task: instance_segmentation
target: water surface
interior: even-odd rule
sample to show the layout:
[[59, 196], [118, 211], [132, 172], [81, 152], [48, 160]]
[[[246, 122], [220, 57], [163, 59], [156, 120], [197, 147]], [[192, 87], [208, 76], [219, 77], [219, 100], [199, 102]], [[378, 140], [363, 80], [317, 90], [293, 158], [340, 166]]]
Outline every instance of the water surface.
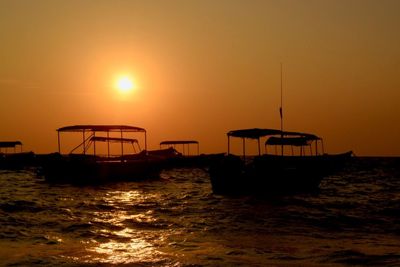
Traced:
[[176, 169], [164, 171], [160, 180], [141, 182], [130, 182], [87, 187], [47, 184], [34, 170], [14, 171], [0, 171], [0, 264], [12, 266], [28, 265], [95, 266], [101, 265], [156, 266], [351, 266], [400, 266], [400, 219], [397, 215], [400, 209], [400, 160], [395, 158], [362, 158], [350, 166], [345, 172], [327, 178], [322, 182], [320, 193], [270, 198], [217, 196], [212, 194], [208, 173], [201, 169]]

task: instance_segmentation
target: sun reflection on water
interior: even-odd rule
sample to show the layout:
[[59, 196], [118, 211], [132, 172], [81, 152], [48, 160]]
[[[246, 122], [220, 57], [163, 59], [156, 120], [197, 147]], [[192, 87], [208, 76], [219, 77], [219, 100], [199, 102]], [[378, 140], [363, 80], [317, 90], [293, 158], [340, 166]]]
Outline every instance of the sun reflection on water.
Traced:
[[150, 196], [143, 196], [143, 194], [138, 190], [133, 190], [129, 191], [113, 191], [106, 193], [104, 197], [103, 198], [104, 201], [111, 204], [115, 204], [132, 203], [137, 202], [145, 198], [147, 198]]
[[[88, 251], [95, 252], [93, 253], [98, 254], [91, 259], [95, 262], [100, 262], [118, 264], [126, 263], [145, 262], [157, 262], [164, 253], [157, 251], [151, 243], [139, 237], [132, 237], [129, 242], [120, 242], [115, 240], [111, 240], [105, 243], [99, 243], [94, 247], [88, 249]], [[128, 234], [125, 231], [124, 235]]]
[[142, 210], [138, 211], [132, 208], [137, 203], [142, 203], [147, 199], [153, 199], [157, 196], [146, 194], [142, 194], [137, 190], [132, 191], [117, 191], [109, 192], [102, 198], [102, 202], [113, 208], [109, 211], [97, 211], [93, 213], [92, 221], [104, 226], [96, 230], [97, 236], [105, 237], [103, 241], [96, 240], [88, 245], [86, 250], [90, 255], [87, 262], [98, 263], [124, 264], [131, 263], [139, 263], [143, 262], [150, 263], [155, 263], [160, 261], [163, 257], [164, 253], [157, 250], [157, 243], [161, 238], [162, 233], [160, 233], [148, 226], [157, 221], [153, 216], [153, 210]]

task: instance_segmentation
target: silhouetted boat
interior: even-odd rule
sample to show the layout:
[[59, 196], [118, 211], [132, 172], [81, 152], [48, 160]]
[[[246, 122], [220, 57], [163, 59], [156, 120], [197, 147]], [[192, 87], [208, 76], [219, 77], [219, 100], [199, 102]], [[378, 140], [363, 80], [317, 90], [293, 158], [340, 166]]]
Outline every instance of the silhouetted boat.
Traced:
[[[58, 129], [58, 144], [59, 152], [46, 156], [43, 160], [42, 172], [46, 180], [51, 182], [90, 183], [110, 182], [124, 180], [140, 180], [152, 178], [158, 178], [161, 170], [161, 161], [157, 158], [149, 156], [146, 152], [147, 142], [146, 130], [140, 127], [121, 125], [76, 125], [74, 126], [69, 126]], [[73, 149], [68, 155], [61, 155], [60, 133], [64, 132], [75, 132], [82, 133], [82, 143]], [[144, 133], [145, 149], [138, 153], [130, 154], [124, 154], [124, 144], [132, 145], [136, 153], [135, 145], [141, 151], [137, 139], [124, 138], [123, 134], [133, 132]], [[96, 155], [96, 142], [107, 142], [107, 155]], [[121, 153], [117, 156], [110, 156], [110, 143], [121, 143]], [[93, 154], [90, 155], [86, 153], [91, 145], [93, 145]], [[118, 133], [121, 137], [109, 137], [110, 133]], [[83, 149], [81, 154], [72, 154], [79, 148]], [[95, 136], [100, 133], [107, 136]]]
[[176, 146], [182, 146], [182, 153], [179, 153], [183, 155], [190, 156], [191, 154], [190, 149], [191, 145], [195, 145], [196, 147], [196, 152], [195, 154], [191, 153], [194, 155], [199, 155], [199, 142], [194, 140], [167, 140], [169, 141], [164, 141], [160, 142], [160, 149], [166, 146], [170, 148], [176, 148]]
[[[35, 156], [33, 152], [22, 152], [22, 142], [18, 141], [0, 141], [0, 169], [20, 169], [34, 165]], [[17, 151], [17, 146], [19, 148]]]
[[[171, 151], [170, 156], [166, 160], [164, 164], [165, 168], [182, 168], [191, 167], [206, 168], [210, 166], [212, 162], [224, 155], [224, 153], [214, 154], [200, 154], [199, 142], [194, 140], [169, 140], [160, 142], [160, 149], [167, 146], [167, 149]], [[175, 148], [181, 148], [180, 152]], [[195, 147], [193, 150], [193, 145]]]
[[[266, 195], [297, 192], [313, 191], [319, 188], [320, 183], [323, 178], [334, 173], [342, 168], [346, 162], [352, 155], [351, 151], [344, 153], [332, 155], [323, 153], [323, 143], [321, 138], [312, 134], [293, 132], [284, 132], [279, 130], [267, 129], [255, 129], [232, 130], [228, 134], [228, 154], [213, 165], [210, 169], [210, 174], [213, 192], [219, 194], [249, 194]], [[230, 154], [230, 137], [242, 138], [243, 142], [243, 157]], [[246, 139], [258, 140], [258, 155], [250, 157], [245, 154], [245, 143]], [[263, 137], [270, 137], [265, 141], [266, 153], [269, 146], [275, 147], [276, 154], [268, 153], [261, 155], [260, 140]], [[320, 154], [318, 145], [320, 145], [322, 152]], [[295, 150], [299, 150], [299, 154], [295, 154]], [[288, 146], [290, 150], [288, 154], [287, 151]], [[314, 152], [312, 147], [314, 144]]]

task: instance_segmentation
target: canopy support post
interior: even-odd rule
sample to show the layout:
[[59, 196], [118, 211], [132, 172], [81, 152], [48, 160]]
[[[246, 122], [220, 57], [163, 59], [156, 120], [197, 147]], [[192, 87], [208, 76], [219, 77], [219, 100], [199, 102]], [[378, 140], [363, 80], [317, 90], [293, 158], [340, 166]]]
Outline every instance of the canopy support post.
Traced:
[[85, 134], [85, 130], [83, 130], [82, 134], [83, 132], [83, 154], [86, 155], [86, 149]]
[[109, 131], [107, 131], [107, 151], [108, 159], [110, 156], [110, 151], [109, 136]]
[[120, 132], [121, 138], [121, 161], [123, 161], [124, 152], [123, 149], [123, 133], [122, 128]]
[[321, 140], [322, 150], [322, 154], [324, 154], [324, 144], [322, 138]]
[[245, 162], [246, 157], [245, 148], [245, 138], [244, 137], [242, 138], [243, 142], [243, 159]]
[[228, 134], [228, 156], [230, 153], [230, 137]]
[[135, 154], [137, 153], [136, 150], [134, 143], [133, 142], [131, 143]]
[[57, 131], [58, 137], [58, 151], [60, 155], [61, 153], [60, 138], [60, 133], [61, 132]]
[[147, 133], [145, 130], [145, 149], [147, 153]]
[[[96, 143], [95, 138], [93, 139], [94, 141], [93, 142], [94, 152], [94, 156], [96, 156]], [[96, 133], [96, 132], [93, 132], [93, 136], [94, 138]]]

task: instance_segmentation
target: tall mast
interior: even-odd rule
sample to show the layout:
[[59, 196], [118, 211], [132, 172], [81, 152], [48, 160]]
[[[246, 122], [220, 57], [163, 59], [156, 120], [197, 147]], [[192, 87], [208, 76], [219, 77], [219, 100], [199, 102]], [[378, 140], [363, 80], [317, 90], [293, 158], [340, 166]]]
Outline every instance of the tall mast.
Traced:
[[281, 138], [282, 142], [281, 147], [281, 155], [283, 156], [283, 123], [283, 79], [282, 62], [281, 65], [281, 77], [280, 98], [280, 115], [281, 133]]

